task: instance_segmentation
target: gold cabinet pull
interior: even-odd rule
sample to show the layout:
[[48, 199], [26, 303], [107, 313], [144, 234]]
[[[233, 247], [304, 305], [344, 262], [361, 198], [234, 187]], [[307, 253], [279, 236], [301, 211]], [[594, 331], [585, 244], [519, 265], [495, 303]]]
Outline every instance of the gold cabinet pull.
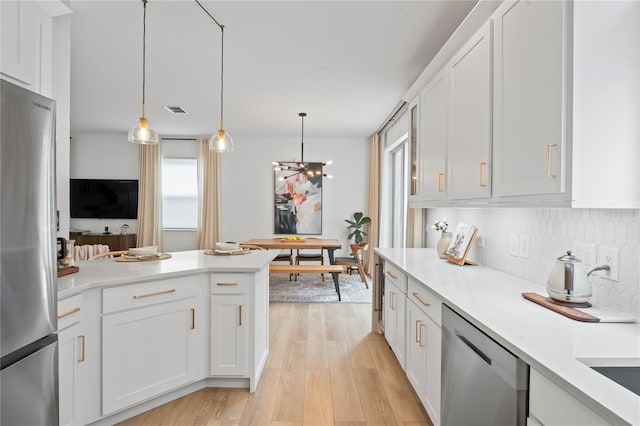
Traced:
[[551, 151], [552, 147], [556, 147], [558, 145], [556, 144], [547, 144], [546, 151], [547, 172], [547, 177], [551, 178], [555, 178], [557, 176], [551, 173]]
[[420, 347], [424, 347], [423, 334], [423, 327], [427, 326], [421, 321], [420, 322], [419, 327], [420, 331], [419, 336], [419, 345]]
[[85, 362], [85, 336], [83, 335], [78, 336], [78, 337], [80, 341], [80, 356], [78, 360], [78, 362]]
[[420, 343], [421, 338], [419, 334], [420, 328], [420, 324], [423, 322], [420, 320], [416, 320], [416, 338], [415, 336], [416, 343], [420, 344]]
[[76, 307], [76, 308], [64, 313], [57, 316], [57, 319], [62, 319], [69, 316], [81, 311], [81, 309], [80, 307]]
[[422, 299], [419, 293], [415, 292], [413, 292], [412, 295], [425, 306], [430, 306], [430, 303]]
[[133, 299], [139, 299], [154, 296], [168, 294], [173, 293], [177, 290], [173, 289], [169, 289], [169, 290], [160, 291], [158, 292], [145, 294], [139, 295], [135, 295], [134, 294]]
[[218, 281], [217, 286], [238, 286], [238, 282], [219, 282]]
[[480, 162], [479, 173], [479, 186], [484, 187], [486, 187], [485, 173], [487, 164], [487, 162]]
[[437, 178], [437, 184], [438, 192], [444, 192], [444, 190], [442, 187], [442, 181], [445, 176], [445, 173], [438, 173]]
[[390, 293], [390, 308], [391, 310], [395, 310], [394, 302], [395, 300], [395, 294], [392, 290]]
[[191, 308], [190, 310], [191, 316], [191, 329], [194, 330], [195, 328], [195, 308]]
[[389, 271], [386, 271], [386, 274], [390, 276], [391, 278], [395, 279], [399, 278], [398, 277], [394, 275], [394, 274]]
[[242, 326], [243, 324], [243, 305], [239, 305], [239, 326]]

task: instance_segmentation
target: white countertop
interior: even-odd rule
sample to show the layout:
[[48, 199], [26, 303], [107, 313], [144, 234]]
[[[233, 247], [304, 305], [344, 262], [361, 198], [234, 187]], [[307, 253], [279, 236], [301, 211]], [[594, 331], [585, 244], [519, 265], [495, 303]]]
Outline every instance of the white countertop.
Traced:
[[483, 266], [457, 266], [439, 258], [433, 249], [398, 249], [376, 248], [376, 253], [420, 282], [442, 298], [448, 305], [472, 322], [483, 331], [607, 420], [614, 424], [640, 425], [640, 397], [583, 364], [577, 359], [629, 359], [640, 360], [640, 324], [606, 323], [586, 323], [572, 320], [527, 300], [520, 295], [524, 292], [534, 292], [547, 296], [546, 288], [536, 283]]
[[62, 299], [72, 296], [90, 288], [103, 287], [120, 284], [147, 281], [154, 279], [163, 279], [209, 272], [257, 272], [267, 265], [277, 254], [278, 250], [254, 250], [247, 254], [239, 255], [205, 255], [203, 250], [193, 250], [195, 251], [173, 252], [171, 258], [162, 260], [139, 262], [117, 262], [113, 259], [108, 258], [91, 261], [75, 262], [80, 271], [57, 279], [58, 289], [58, 299]]

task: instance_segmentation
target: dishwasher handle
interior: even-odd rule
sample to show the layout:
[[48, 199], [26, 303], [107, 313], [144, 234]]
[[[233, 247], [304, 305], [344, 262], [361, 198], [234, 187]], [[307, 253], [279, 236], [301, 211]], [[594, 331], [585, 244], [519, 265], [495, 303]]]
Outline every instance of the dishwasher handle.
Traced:
[[492, 360], [488, 356], [472, 343], [465, 337], [456, 330], [455, 335], [466, 345], [472, 350], [482, 359], [489, 365], [492, 365]]

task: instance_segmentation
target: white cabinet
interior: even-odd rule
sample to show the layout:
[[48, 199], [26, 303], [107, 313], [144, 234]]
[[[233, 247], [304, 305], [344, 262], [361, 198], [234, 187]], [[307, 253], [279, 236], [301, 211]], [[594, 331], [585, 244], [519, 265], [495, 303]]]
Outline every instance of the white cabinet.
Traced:
[[566, 97], [563, 90], [566, 73], [565, 61], [567, 44], [564, 34], [566, 14], [566, 2], [549, 2], [507, 1], [497, 9], [494, 19], [495, 23], [494, 138], [494, 166], [493, 183], [495, 196], [505, 196], [558, 193], [565, 190], [566, 176], [565, 162], [567, 153], [566, 138], [564, 127], [566, 119]]
[[494, 103], [493, 191], [496, 202], [527, 202], [548, 205], [600, 208], [640, 208], [640, 171], [637, 166], [640, 156], [640, 125], [637, 118], [640, 113], [640, 58], [637, 53], [640, 36], [640, 2], [543, 2], [507, 1], [498, 8], [495, 15], [494, 68]]
[[418, 201], [446, 200], [447, 126], [447, 76], [445, 72], [441, 72], [430, 82], [420, 94], [419, 107], [417, 162], [417, 176], [416, 195], [410, 199]]
[[387, 263], [385, 264], [384, 319], [384, 334], [387, 341], [403, 369], [405, 366], [405, 352], [406, 348], [405, 323], [406, 294], [407, 278], [405, 274]]
[[82, 405], [82, 398], [83, 390], [80, 385], [81, 381], [82, 368], [86, 361], [86, 336], [84, 332], [82, 321], [82, 311], [83, 305], [82, 295], [77, 295], [58, 302], [58, 315], [59, 333], [58, 340], [59, 390], [59, 412], [60, 426], [83, 424], [78, 418], [80, 409]]
[[210, 375], [214, 377], [231, 377], [248, 379], [250, 392], [254, 392], [268, 355], [269, 324], [268, 317], [268, 272], [265, 268], [257, 273], [218, 273], [210, 275], [211, 327], [210, 354]]
[[529, 416], [534, 420], [530, 423], [535, 425], [535, 422], [548, 426], [582, 426], [587, 425], [592, 426], [607, 425], [611, 424], [555, 384], [536, 370], [531, 367], [530, 372], [529, 399]]
[[406, 336], [407, 347], [406, 358], [406, 374], [411, 384], [426, 410], [434, 425], [438, 425], [440, 421], [441, 381], [441, 303], [440, 299], [415, 280], [409, 279], [406, 311], [407, 309]]
[[447, 149], [447, 194], [449, 200], [480, 198], [488, 198], [491, 194], [491, 157], [492, 135], [492, 56], [491, 21], [488, 21], [465, 45], [453, 58], [448, 67], [449, 77], [449, 125]]
[[187, 277], [107, 289], [103, 290], [103, 305], [105, 309], [102, 324], [103, 415], [132, 405], [193, 381], [196, 377], [196, 343], [197, 333], [195, 320], [196, 312], [196, 277]]

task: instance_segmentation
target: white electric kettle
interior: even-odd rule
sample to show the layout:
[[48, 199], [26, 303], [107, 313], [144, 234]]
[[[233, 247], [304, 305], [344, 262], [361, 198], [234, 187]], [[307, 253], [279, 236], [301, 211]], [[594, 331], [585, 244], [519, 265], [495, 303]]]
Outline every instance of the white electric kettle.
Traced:
[[592, 295], [591, 286], [589, 279], [589, 275], [596, 270], [610, 270], [608, 265], [599, 266], [595, 268], [588, 273], [585, 271], [581, 260], [574, 256], [571, 251], [567, 251], [566, 255], [559, 257], [556, 262], [547, 281], [547, 289], [548, 293], [553, 299], [564, 302], [575, 303], [583, 303], [588, 302]]

